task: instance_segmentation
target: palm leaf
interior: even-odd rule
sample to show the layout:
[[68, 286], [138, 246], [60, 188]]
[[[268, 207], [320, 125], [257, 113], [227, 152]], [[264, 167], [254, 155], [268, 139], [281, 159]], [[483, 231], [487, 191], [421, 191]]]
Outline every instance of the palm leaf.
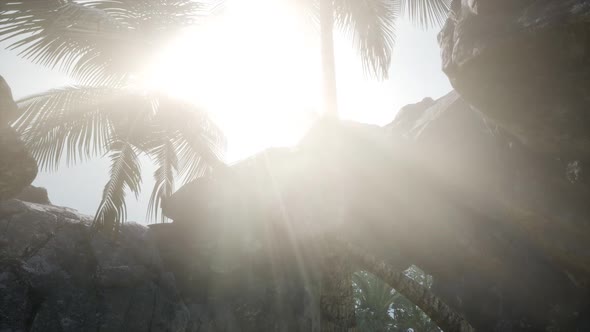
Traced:
[[387, 79], [392, 58], [392, 54], [395, 38], [395, 26], [399, 13], [399, 2], [390, 0], [334, 0], [335, 20], [336, 23], [352, 40], [360, 55], [364, 70], [380, 79]]
[[364, 271], [353, 273], [353, 281], [358, 289], [357, 296], [360, 301], [359, 306], [370, 310], [375, 314], [383, 318], [387, 318], [389, 309], [394, 302], [398, 294], [390, 287], [374, 275]]
[[404, 14], [408, 16], [411, 22], [413, 22], [416, 26], [426, 29], [432, 27], [442, 26], [447, 18], [450, 8], [451, 0], [401, 0], [402, 7]]
[[36, 63], [65, 71], [84, 85], [121, 85], [130, 77], [138, 72], [146, 61], [160, 46], [165, 33], [172, 33], [178, 28], [194, 22], [195, 17], [204, 15], [207, 7], [200, 2], [188, 0], [109, 0], [96, 1], [50, 0], [14, 0], [0, 6], [0, 41], [10, 41], [9, 49], [18, 50], [21, 56]]
[[179, 173], [183, 178], [183, 183], [187, 183], [203, 175], [208, 169], [215, 168], [223, 168], [227, 166], [221, 161], [223, 153], [226, 147], [226, 141], [225, 137], [221, 131], [209, 118], [206, 113], [202, 111], [190, 104], [168, 98], [159, 98], [159, 106], [161, 110], [154, 121], [167, 133], [175, 133], [171, 138], [171, 142], [177, 152], [179, 164]]
[[138, 156], [138, 151], [134, 146], [123, 140], [117, 140], [110, 143], [109, 149], [110, 153], [111, 165], [110, 178], [104, 187], [102, 199], [97, 210], [94, 221], [94, 226], [100, 229], [111, 232], [117, 232], [119, 227], [126, 219], [127, 213], [125, 199], [127, 190], [135, 194], [136, 198], [139, 194], [141, 183], [141, 169]]
[[54, 90], [28, 97], [18, 102], [22, 112], [20, 117], [15, 121], [14, 126], [17, 130], [39, 164], [40, 168], [51, 171], [56, 170], [65, 154], [68, 165], [106, 152], [106, 146], [112, 127], [108, 115], [110, 110], [106, 105], [118, 103], [120, 96], [120, 91], [112, 88], [94, 88], [74, 86]]
[[[147, 220], [157, 220], [160, 211], [160, 207], [163, 200], [171, 196], [174, 191], [175, 185], [175, 179], [178, 169], [178, 158], [175, 146], [169, 136], [166, 135], [157, 147], [151, 150], [150, 154], [155, 163], [158, 167], [154, 173], [155, 184], [149, 201], [147, 215]], [[161, 222], [165, 222], [165, 216], [161, 214]]]
[[[64, 155], [68, 166], [92, 157], [105, 154], [108, 150], [108, 144], [113, 138], [115, 132], [128, 132], [127, 127], [132, 125], [136, 126], [142, 122], [137, 119], [148, 118], [154, 111], [149, 99], [144, 95], [133, 90], [104, 87], [95, 87], [73, 86], [54, 90], [24, 98], [18, 102], [22, 112], [20, 117], [15, 121], [14, 126], [21, 136], [38, 162], [41, 169], [52, 171], [57, 169]], [[143, 137], [129, 137], [139, 142]], [[134, 133], [143, 133], [140, 129]]]
[[[115, 84], [124, 80], [128, 74], [128, 70], [123, 70], [124, 66], [115, 60], [124, 60], [123, 55], [118, 57], [113, 55], [132, 50], [127, 43], [138, 44], [126, 35], [131, 34], [129, 28], [111, 17], [104, 11], [98, 9], [72, 2], [52, 0], [46, 2], [40, 1], [23, 1], [10, 2], [5, 4], [0, 12], [0, 41], [10, 41], [8, 48], [19, 51], [19, 55], [33, 62], [53, 68], [57, 68], [70, 74], [84, 84]], [[128, 61], [129, 68], [134, 64]]]

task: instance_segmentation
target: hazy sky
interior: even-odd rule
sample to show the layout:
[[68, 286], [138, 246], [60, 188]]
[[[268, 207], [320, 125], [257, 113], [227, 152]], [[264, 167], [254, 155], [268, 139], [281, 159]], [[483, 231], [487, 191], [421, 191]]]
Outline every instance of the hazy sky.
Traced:
[[[174, 40], [163, 48], [162, 53], [156, 57], [148, 72], [153, 73], [154, 86], [162, 88], [179, 97], [191, 100], [206, 107], [227, 135], [230, 144], [225, 158], [230, 162], [246, 157], [269, 146], [293, 144], [303, 133], [317, 111], [317, 92], [319, 73], [315, 46], [308, 44], [310, 38], [299, 30], [273, 32], [283, 37], [269, 44], [268, 39], [276, 36], [266, 30], [263, 19], [261, 24], [245, 30], [239, 21], [233, 27], [222, 26], [197, 33], [191, 32]], [[377, 82], [365, 77], [355, 53], [344, 38], [337, 38], [337, 74], [340, 111], [343, 117], [357, 121], [382, 125], [392, 121], [399, 108], [427, 97], [439, 98], [451, 90], [450, 84], [440, 69], [439, 49], [436, 40], [437, 30], [420, 31], [403, 21], [398, 26], [398, 35], [389, 81]], [[41, 172], [33, 184], [47, 188], [52, 203], [77, 209], [93, 216], [108, 174], [108, 162], [102, 159], [68, 168], [64, 166], [54, 173]], [[64, 75], [21, 59], [14, 52], [4, 51], [4, 45], [0, 44], [0, 73], [10, 85], [16, 98], [73, 83]], [[152, 179], [153, 169], [145, 159], [142, 194], [137, 203], [131, 196], [128, 201], [129, 220], [144, 222], [147, 203], [153, 184]], [[255, 35], [260, 39], [244, 43], [245, 37]]]

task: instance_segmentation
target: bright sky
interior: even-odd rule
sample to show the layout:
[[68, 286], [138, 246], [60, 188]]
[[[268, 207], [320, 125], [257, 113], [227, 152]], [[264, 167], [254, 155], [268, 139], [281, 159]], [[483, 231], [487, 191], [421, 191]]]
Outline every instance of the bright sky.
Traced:
[[[228, 7], [225, 18], [188, 31], [170, 41], [146, 68], [146, 86], [162, 89], [177, 97], [192, 101], [206, 108], [228, 137], [229, 147], [225, 158], [229, 162], [239, 160], [270, 146], [293, 145], [317, 115], [321, 104], [319, 91], [321, 74], [319, 64], [318, 36], [314, 30], [301, 26], [288, 9], [267, 7], [274, 1], [268, 0], [263, 10], [239, 1]], [[397, 42], [389, 81], [378, 82], [366, 77], [351, 43], [343, 36], [337, 35], [336, 48], [339, 109], [342, 117], [356, 121], [383, 125], [392, 121], [399, 108], [427, 97], [438, 98], [452, 89], [440, 68], [440, 59], [435, 30], [423, 31], [415, 29], [403, 20], [398, 26]], [[68, 206], [93, 216], [108, 174], [108, 164], [104, 159], [68, 168], [62, 167], [56, 174], [40, 173], [34, 184], [46, 187], [54, 204]], [[32, 64], [17, 57], [14, 52], [0, 51], [0, 72], [12, 87], [15, 97], [20, 98], [29, 94], [73, 83], [66, 76]], [[138, 202], [128, 201], [129, 220], [143, 222], [152, 185], [153, 168], [145, 162], [143, 178], [143, 191]]]

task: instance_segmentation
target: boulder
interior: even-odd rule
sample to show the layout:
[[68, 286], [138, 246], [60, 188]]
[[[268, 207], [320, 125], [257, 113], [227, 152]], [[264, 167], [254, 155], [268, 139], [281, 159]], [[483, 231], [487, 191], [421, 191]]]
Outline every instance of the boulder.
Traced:
[[13, 98], [12, 92], [10, 87], [4, 78], [0, 74], [0, 124], [4, 125], [8, 123], [15, 118], [18, 113], [18, 107]]
[[36, 161], [27, 149], [25, 145], [20, 139], [18, 134], [9, 126], [9, 122], [15, 118], [18, 108], [12, 97], [11, 89], [3, 78], [0, 75], [0, 201], [13, 198], [17, 195], [35, 179], [38, 170]]
[[449, 18], [439, 35], [443, 68], [455, 89], [470, 103], [529, 147], [536, 151], [554, 154], [565, 160], [587, 160], [590, 156], [590, 114], [586, 111], [590, 106], [590, 27], [590, 0], [522, 0], [518, 1], [502, 0], [454, 0]]
[[126, 224], [117, 241], [93, 232], [89, 225], [92, 219], [70, 209], [23, 202], [16, 200], [0, 202], [0, 239], [2, 251], [0, 257], [0, 314], [3, 318], [0, 322], [0, 330], [17, 331], [117, 331], [124, 329], [130, 331], [185, 331], [189, 318], [189, 311], [182, 301], [174, 287], [174, 280], [170, 273], [162, 270], [158, 254], [145, 227], [131, 224]]
[[21, 191], [15, 198], [16, 199], [27, 202], [48, 205], [52, 204], [51, 203], [46, 189], [42, 187], [38, 187], [30, 185]]
[[[127, 223], [116, 238], [98, 233], [90, 227], [92, 218], [67, 208], [30, 203], [14, 199], [0, 202], [0, 323], [0, 331], [138, 331], [271, 331], [275, 330], [312, 331], [312, 314], [308, 312], [309, 302], [293, 271], [280, 269], [279, 275], [268, 269], [261, 270], [249, 265], [244, 268], [224, 264], [223, 253], [195, 256], [184, 251], [171, 258], [160, 246], [162, 240], [169, 244], [187, 239], [177, 234], [170, 238], [166, 238], [166, 232], [152, 230], [140, 225]], [[195, 266], [203, 263], [221, 267], [217, 269], [195, 270]], [[202, 271], [209, 271], [206, 278], [197, 278]], [[180, 268], [174, 265], [174, 261], [181, 261]], [[208, 258], [203, 262], [199, 261], [202, 256]]]
[[[590, 325], [587, 312], [590, 287], [590, 249], [587, 244], [590, 237], [588, 230], [590, 189], [585, 183], [569, 181], [565, 171], [552, 155], [541, 154], [522, 144], [512, 135], [461, 98], [455, 91], [425, 110], [418, 110], [420, 114], [410, 125], [402, 116], [386, 128], [394, 132], [393, 139], [403, 138], [401, 163], [409, 163], [409, 168], [388, 183], [405, 189], [404, 194], [392, 196], [379, 205], [393, 221], [387, 222], [384, 216], [369, 223], [375, 234], [390, 234], [391, 250], [402, 250], [412, 262], [434, 276], [434, 291], [456, 310], [462, 313], [479, 331], [561, 331], [586, 330]], [[356, 212], [360, 217], [371, 214], [370, 210], [363, 207]], [[384, 188], [374, 187], [367, 189], [384, 193]], [[373, 208], [381, 199], [373, 196]], [[369, 195], [369, 191], [359, 193], [360, 197]]]
[[0, 201], [16, 197], [21, 191], [32, 183], [36, 176], [38, 171], [37, 164], [35, 160], [24, 144], [20, 139], [18, 134], [11, 127], [5, 126], [0, 126]]

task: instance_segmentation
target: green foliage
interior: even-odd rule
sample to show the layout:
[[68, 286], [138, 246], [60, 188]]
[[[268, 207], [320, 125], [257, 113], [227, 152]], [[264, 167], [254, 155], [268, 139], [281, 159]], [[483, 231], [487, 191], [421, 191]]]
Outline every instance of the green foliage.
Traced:
[[[358, 331], [378, 331], [401, 332], [413, 331], [416, 332], [440, 332], [441, 330], [415, 305], [402, 295], [391, 288], [377, 277], [365, 271], [361, 271], [353, 274], [353, 285], [355, 300]], [[427, 275], [416, 267], [412, 267], [406, 271], [407, 275], [429, 289], [432, 285], [432, 277]]]
[[137, 90], [133, 84], [142, 64], [158, 50], [163, 41], [180, 28], [194, 23], [195, 19], [207, 14], [209, 8], [204, 2], [189, 0], [17, 0], [0, 4], [0, 41], [10, 42], [9, 49], [17, 50], [22, 57], [36, 63], [59, 69], [71, 75], [80, 85], [61, 88], [20, 99], [21, 116], [13, 123], [42, 169], [54, 171], [64, 159], [69, 165], [94, 157], [108, 155], [111, 160], [110, 178], [104, 188], [103, 195], [95, 216], [95, 226], [114, 232], [126, 218], [125, 196], [128, 191], [138, 196], [141, 188], [141, 168], [139, 157], [146, 154], [156, 165], [155, 184], [149, 202], [148, 219], [157, 220], [162, 200], [171, 195], [178, 177], [185, 183], [191, 181], [209, 169], [220, 164], [219, 157], [225, 145], [224, 137], [202, 110], [163, 95]]

